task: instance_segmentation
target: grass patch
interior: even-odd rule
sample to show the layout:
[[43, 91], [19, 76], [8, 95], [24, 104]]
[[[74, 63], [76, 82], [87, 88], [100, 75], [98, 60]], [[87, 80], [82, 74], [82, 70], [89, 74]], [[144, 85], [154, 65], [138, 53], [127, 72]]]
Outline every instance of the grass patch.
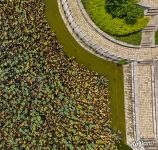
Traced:
[[136, 45], [140, 45], [141, 41], [141, 34], [142, 36], [141, 31], [138, 32], [124, 36], [111, 36], [114, 38], [118, 40], [129, 44]]
[[[141, 32], [140, 32], [147, 24], [149, 20], [149, 18], [143, 17], [143, 13], [141, 13], [141, 17], [143, 18], [138, 19], [137, 23], [136, 23], [133, 25], [127, 24], [124, 19], [114, 18], [109, 14], [106, 12], [105, 7], [105, 0], [82, 0], [82, 2], [86, 10], [91, 18], [98, 27], [105, 32], [112, 36], [116, 39], [127, 43], [130, 44], [136, 45], [140, 45], [141, 41]], [[143, 9], [142, 10], [143, 12]]]
[[59, 40], [64, 47], [64, 50], [66, 54], [70, 57], [75, 57], [77, 61], [81, 64], [83, 64], [89, 68], [90, 69], [97, 72], [101, 75], [102, 75], [106, 76], [109, 80], [110, 98], [110, 104], [112, 113], [111, 115], [112, 121], [111, 126], [112, 124], [113, 129], [121, 131], [123, 136], [123, 142], [121, 147], [120, 150], [126, 150], [131, 149], [125, 145], [126, 141], [125, 121], [124, 104], [124, 98], [123, 73], [123, 69], [121, 66], [117, 66], [116, 64], [109, 62], [97, 57], [94, 55], [88, 52], [79, 45], [71, 35], [65, 26], [65, 25], [60, 15], [58, 8], [57, 0], [49, 1], [51, 0], [45, 0], [46, 9], [45, 13], [49, 24], [52, 29], [53, 30], [54, 30], [57, 35], [58, 40]]

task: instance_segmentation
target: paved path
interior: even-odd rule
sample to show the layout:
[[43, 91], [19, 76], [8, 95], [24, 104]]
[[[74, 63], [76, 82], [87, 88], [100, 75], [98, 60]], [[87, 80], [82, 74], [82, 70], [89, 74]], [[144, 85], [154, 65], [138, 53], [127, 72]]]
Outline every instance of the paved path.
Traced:
[[140, 64], [138, 65], [137, 66], [137, 73], [136, 77], [138, 78], [138, 83], [137, 81], [138, 87], [138, 91], [139, 109], [139, 116], [140, 132], [140, 138], [144, 139], [153, 138], [154, 138], [154, 125], [153, 108], [153, 92], [154, 94], [152, 87], [152, 65], [150, 64]]
[[147, 62], [140, 62], [142, 63], [134, 62], [126, 66], [124, 66], [124, 71], [125, 93], [125, 105], [126, 121], [127, 143], [135, 150], [145, 149], [146, 150], [158, 150], [158, 96], [158, 62], [156, 59], [155, 61]]

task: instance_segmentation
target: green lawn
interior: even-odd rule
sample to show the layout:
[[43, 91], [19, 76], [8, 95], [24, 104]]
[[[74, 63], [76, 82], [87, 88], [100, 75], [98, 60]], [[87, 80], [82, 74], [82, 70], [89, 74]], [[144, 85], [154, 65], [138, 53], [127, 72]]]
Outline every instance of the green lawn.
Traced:
[[[110, 93], [111, 91], [110, 98], [111, 103], [112, 119], [112, 126], [114, 130], [119, 130], [122, 132], [123, 136], [123, 141], [125, 144], [126, 140], [125, 123], [124, 104], [124, 100], [123, 73], [123, 69], [120, 65], [119, 68], [116, 64], [109, 62], [97, 57], [94, 55], [88, 52], [80, 46], [70, 34], [65, 26], [64, 22], [63, 22], [58, 9], [57, 0], [45, 0], [46, 9], [45, 13], [49, 24], [51, 28], [57, 35], [57, 37], [60, 43], [64, 46], [64, 50], [66, 54], [70, 57], [75, 57], [77, 61], [81, 64], [83, 64], [89, 68], [91, 70], [93, 70], [97, 72], [102, 75], [106, 76], [109, 80], [110, 81], [109, 85]], [[122, 150], [126, 150], [131, 149], [126, 146], [126, 145], [122, 144], [123, 146], [119, 149]]]
[[124, 36], [111, 36], [114, 38], [118, 40], [129, 44], [136, 45], [140, 45], [141, 41], [141, 31], [128, 35]]

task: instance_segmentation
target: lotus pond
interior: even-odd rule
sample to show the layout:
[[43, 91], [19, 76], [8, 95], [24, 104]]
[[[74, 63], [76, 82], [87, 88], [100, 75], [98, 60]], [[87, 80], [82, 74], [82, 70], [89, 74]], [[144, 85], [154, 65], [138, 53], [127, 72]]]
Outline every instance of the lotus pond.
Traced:
[[124, 100], [123, 79], [123, 70], [122, 66], [117, 66], [116, 64], [109, 62], [97, 57], [92, 54], [88, 52], [79, 45], [70, 34], [64, 24], [60, 14], [59, 11], [58, 7], [57, 0], [52, 1], [46, 0], [44, 0], [45, 4], [45, 11], [46, 17], [50, 26], [52, 30], [54, 30], [57, 35], [57, 37], [60, 42], [64, 47], [63, 48], [64, 52], [70, 57], [75, 57], [76, 61], [81, 64], [83, 64], [88, 68], [97, 72], [101, 75], [105, 76], [108, 80], [109, 81], [108, 88], [110, 90], [110, 94], [109, 99], [110, 99], [111, 119], [111, 124], [112, 128], [116, 131], [121, 131], [121, 136], [123, 140], [121, 141], [121, 145], [119, 147], [120, 150], [131, 150], [126, 144], [125, 146], [126, 140], [125, 122], [124, 105]]
[[[113, 97], [119, 94], [118, 98], [121, 102], [122, 92], [110, 87], [111, 81], [101, 74], [92, 71], [94, 66], [89, 62], [90, 70], [77, 62], [79, 58], [68, 58], [63, 51], [63, 47], [59, 44], [55, 34], [51, 30], [44, 15], [44, 3], [40, 0], [17, 0], [11, 1], [7, 1], [0, 3], [0, 14], [1, 18], [0, 27], [0, 42], [1, 40], [0, 49], [0, 149], [4, 150], [8, 149], [21, 150], [38, 149], [47, 150], [51, 149], [58, 150], [68, 149], [72, 150], [75, 149], [80, 150], [91, 149], [117, 149], [116, 143], [118, 143], [124, 132], [124, 128], [120, 124], [124, 125], [124, 111], [117, 108], [124, 103], [116, 105], [110, 100], [112, 96], [110, 92], [114, 93]], [[97, 63], [104, 63], [106, 71], [108, 63], [109, 70], [118, 66], [98, 59]], [[118, 83], [121, 79], [121, 68], [115, 71], [120, 79], [118, 82], [114, 77], [112, 82]], [[86, 52], [84, 56], [92, 60], [97, 58]], [[114, 123], [114, 118], [122, 119], [121, 123], [118, 122]], [[70, 42], [69, 46], [74, 45], [77, 50], [81, 50], [75, 46], [75, 42]], [[116, 127], [120, 126], [120, 133], [117, 128], [111, 126], [111, 121]], [[113, 114], [114, 108], [117, 113], [117, 117]], [[63, 44], [65, 50], [70, 47]], [[115, 84], [116, 86], [121, 88], [122, 84]], [[56, 23], [61, 18], [54, 18]], [[54, 5], [53, 10], [58, 9]], [[62, 22], [58, 29], [63, 26]], [[62, 35], [66, 34], [60, 31]], [[50, 1], [55, 4], [55, 1]]]

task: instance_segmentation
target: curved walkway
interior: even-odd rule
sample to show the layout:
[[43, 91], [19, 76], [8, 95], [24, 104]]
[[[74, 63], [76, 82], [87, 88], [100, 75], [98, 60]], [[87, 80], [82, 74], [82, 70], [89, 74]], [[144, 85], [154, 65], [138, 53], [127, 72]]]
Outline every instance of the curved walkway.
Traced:
[[[148, 60], [152, 60], [158, 57], [158, 49], [157, 47], [149, 48], [134, 48], [128, 47], [115, 43], [99, 34], [89, 23], [89, 22], [84, 16], [81, 9], [79, 4], [80, 2], [80, 0], [62, 0], [63, 8], [66, 13], [67, 13], [67, 18], [70, 14], [71, 15], [76, 24], [77, 25], [79, 30], [80, 30], [89, 37], [91, 38], [89, 39], [102, 47], [104, 51], [102, 52], [107, 52], [112, 55], [119, 58], [124, 59], [140, 61]], [[72, 20], [70, 19], [68, 19], [69, 23], [72, 24]], [[69, 10], [69, 14], [68, 12]]]

